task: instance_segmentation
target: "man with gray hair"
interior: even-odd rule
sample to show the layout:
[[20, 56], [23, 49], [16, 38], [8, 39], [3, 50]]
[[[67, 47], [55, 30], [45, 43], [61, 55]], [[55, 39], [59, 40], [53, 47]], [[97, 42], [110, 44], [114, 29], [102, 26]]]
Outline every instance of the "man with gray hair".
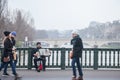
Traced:
[[[77, 30], [73, 30], [75, 31], [72, 31], [72, 35], [73, 39], [71, 41], [72, 46], [73, 44], [72, 53], [73, 53], [71, 59], [72, 59], [72, 63], [73, 75], [72, 80], [83, 80], [83, 74], [80, 63], [80, 59], [78, 59], [82, 57], [82, 53], [83, 45], [81, 38], [80, 38]], [[75, 63], [77, 63], [78, 73], [79, 71], [79, 77], [76, 79], [77, 76], [76, 71]]]

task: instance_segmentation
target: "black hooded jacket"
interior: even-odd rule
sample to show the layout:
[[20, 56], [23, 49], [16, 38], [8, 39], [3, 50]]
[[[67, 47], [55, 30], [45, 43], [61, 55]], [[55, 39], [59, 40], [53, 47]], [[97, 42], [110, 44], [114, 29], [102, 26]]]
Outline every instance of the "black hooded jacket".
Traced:
[[82, 57], [82, 52], [83, 46], [82, 39], [78, 36], [74, 37], [71, 41], [72, 46], [73, 44], [73, 57]]
[[12, 57], [12, 52], [13, 44], [12, 40], [11, 40], [8, 38], [6, 38], [4, 42], [4, 51], [3, 56], [6, 57], [10, 56], [11, 59]]

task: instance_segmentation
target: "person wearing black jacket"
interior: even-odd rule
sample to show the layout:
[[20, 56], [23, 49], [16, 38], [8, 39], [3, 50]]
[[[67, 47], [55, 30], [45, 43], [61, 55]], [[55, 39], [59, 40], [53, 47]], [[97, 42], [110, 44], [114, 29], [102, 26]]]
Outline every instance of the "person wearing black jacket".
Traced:
[[41, 61], [42, 59], [41, 60], [39, 50], [41, 47], [41, 43], [39, 42], [38, 41], [36, 45], [37, 47], [38, 48], [34, 48], [32, 51], [32, 56], [34, 59], [34, 66], [36, 71], [40, 71], [38, 69], [37, 61]]
[[[4, 69], [3, 75], [10, 75], [5, 71], [7, 71], [7, 67], [6, 66], [8, 65], [9, 61], [4, 61], [4, 57], [5, 59], [4, 55], [5, 57], [4, 52], [2, 52], [2, 56], [1, 61], [0, 71], [1, 71], [3, 67]], [[3, 42], [4, 45], [4, 41], [7, 40], [5, 39], [9, 37], [10, 32], [8, 31], [4, 31], [4, 35], [5, 35]], [[8, 59], [7, 57], [6, 59]]]
[[[12, 51], [13, 61], [15, 67], [16, 69], [17, 60], [16, 47], [15, 49], [16, 40], [15, 39], [16, 33], [17, 32], [13, 31], [9, 34], [11, 34], [11, 40], [13, 47], [14, 51]], [[8, 65], [5, 65], [4, 67], [4, 71], [8, 71], [7, 70]], [[8, 62], [8, 64], [9, 64], [9, 63]]]
[[73, 45], [72, 52], [73, 52], [72, 59], [72, 63], [73, 75], [72, 80], [76, 80], [77, 74], [76, 75], [76, 70], [75, 63], [77, 63], [78, 73], [79, 71], [79, 76], [77, 80], [83, 80], [83, 74], [80, 63], [80, 59], [78, 59], [82, 57], [82, 53], [83, 45], [82, 40], [79, 36], [77, 30], [73, 31], [72, 34], [73, 40], [72, 38], [71, 43]]
[[[9, 63], [12, 69], [13, 75], [15, 75], [17, 78], [18, 74], [17, 75], [16, 70], [15, 66], [13, 62], [13, 55], [12, 51], [14, 51], [13, 44], [11, 37], [11, 34], [9, 33], [7, 38], [6, 36], [6, 39], [4, 41], [4, 48], [3, 57], [5, 58], [9, 58]], [[4, 70], [6, 70], [4, 74], [5, 75], [7, 75], [7, 69]]]

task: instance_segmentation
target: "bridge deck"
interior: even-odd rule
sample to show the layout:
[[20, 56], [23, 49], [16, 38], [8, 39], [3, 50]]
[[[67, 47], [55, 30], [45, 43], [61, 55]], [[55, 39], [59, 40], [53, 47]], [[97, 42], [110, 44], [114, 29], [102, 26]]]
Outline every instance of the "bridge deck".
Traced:
[[[44, 72], [43, 71], [39, 72], [37, 72], [33, 70], [18, 70], [17, 72], [22, 76], [22, 80], [71, 80], [72, 72], [71, 70], [48, 70]], [[84, 74], [84, 80], [120, 80], [120, 70], [83, 70]], [[11, 71], [8, 72], [11, 73]]]

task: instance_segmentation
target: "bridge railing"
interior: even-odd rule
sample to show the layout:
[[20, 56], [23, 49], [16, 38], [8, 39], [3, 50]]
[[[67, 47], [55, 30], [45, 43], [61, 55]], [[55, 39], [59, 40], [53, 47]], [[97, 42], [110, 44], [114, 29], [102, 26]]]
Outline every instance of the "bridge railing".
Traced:
[[[83, 68], [94, 68], [92, 69], [96, 70], [100, 68], [120, 68], [120, 49], [109, 49], [93, 48], [85, 48], [84, 50], [83, 48], [82, 58], [80, 60], [81, 64]], [[69, 48], [50, 48], [51, 56], [47, 57], [46, 58], [46, 66], [49, 68], [60, 68], [64, 70], [66, 68], [71, 68], [71, 59], [69, 57], [69, 53], [71, 49]], [[17, 51], [18, 59], [17, 68], [26, 68], [30, 69], [33, 68], [33, 62], [32, 58], [31, 53], [32, 48], [18, 48]], [[0, 57], [1, 59], [1, 55], [3, 51], [3, 48], [0, 48]]]

